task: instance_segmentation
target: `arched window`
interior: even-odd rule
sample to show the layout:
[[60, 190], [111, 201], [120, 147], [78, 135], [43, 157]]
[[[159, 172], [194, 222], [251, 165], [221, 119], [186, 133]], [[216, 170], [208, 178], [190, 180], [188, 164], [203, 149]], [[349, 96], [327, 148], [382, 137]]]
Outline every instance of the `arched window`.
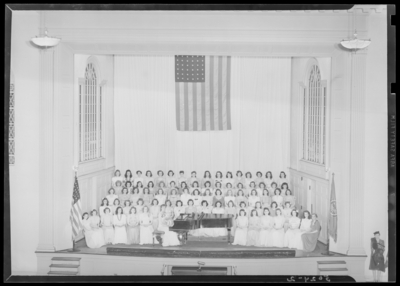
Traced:
[[9, 164], [14, 166], [15, 162], [15, 86], [13, 73], [11, 71], [10, 83], [9, 104], [9, 147]]
[[326, 118], [327, 100], [326, 81], [321, 80], [321, 74], [318, 63], [312, 64], [308, 70], [308, 75], [306, 83], [303, 90], [303, 160], [325, 165], [326, 161]]
[[95, 64], [91, 61], [89, 61], [86, 66], [85, 71], [85, 77], [79, 81], [79, 161], [82, 162], [93, 160], [102, 157], [103, 153], [102, 147], [103, 139], [103, 107], [104, 85], [100, 84], [98, 75], [99, 73]]

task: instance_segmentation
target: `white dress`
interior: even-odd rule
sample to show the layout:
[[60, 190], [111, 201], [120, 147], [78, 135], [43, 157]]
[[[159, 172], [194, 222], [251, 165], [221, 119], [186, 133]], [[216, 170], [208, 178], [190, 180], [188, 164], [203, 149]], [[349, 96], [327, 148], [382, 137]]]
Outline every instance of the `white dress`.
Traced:
[[[147, 244], [152, 244], [153, 242], [153, 229], [152, 222], [153, 224], [152, 216], [148, 213], [143, 213], [139, 215], [140, 221], [140, 245]], [[144, 226], [144, 224], [148, 225], [149, 226]]]
[[169, 217], [166, 213], [162, 214], [160, 213], [158, 230], [160, 231], [164, 231], [164, 234], [162, 238], [162, 245], [163, 247], [170, 246], [175, 246], [180, 245], [180, 242], [178, 238], [178, 234], [176, 232], [172, 231], [170, 231], [168, 227], [173, 226], [173, 221], [171, 217]]
[[101, 217], [100, 219], [100, 217], [96, 215], [97, 216], [91, 216], [88, 220], [90, 221], [90, 225], [93, 232], [93, 237], [97, 244], [98, 245], [102, 246], [106, 244], [104, 238], [104, 233], [102, 228], [100, 228]]
[[258, 244], [255, 246], [268, 247], [272, 247], [273, 243], [272, 242], [272, 229], [274, 222], [273, 217], [272, 217], [268, 215], [263, 215], [260, 219], [260, 230]]
[[84, 231], [85, 239], [86, 243], [89, 248], [99, 248], [104, 245], [105, 245], [102, 229], [94, 230], [90, 227], [91, 222], [89, 217], [87, 220], [82, 220], [82, 224]]
[[[289, 220], [289, 227], [285, 233], [284, 240], [284, 247], [289, 247], [289, 243], [294, 237], [296, 233], [300, 233], [301, 232], [299, 228], [301, 219], [297, 217], [291, 217]], [[293, 248], [295, 248], [294, 246]], [[293, 228], [295, 229], [292, 229]]]
[[278, 216], [274, 217], [274, 226], [280, 229], [275, 229], [275, 227], [272, 231], [272, 243], [273, 247], [283, 247], [284, 239], [284, 230], [283, 225], [284, 227], [285, 218], [282, 216]]
[[246, 246], [247, 242], [247, 234], [248, 220], [247, 216], [239, 216], [236, 220], [236, 225], [237, 227], [235, 231], [234, 241], [233, 241], [232, 245], [239, 245]]
[[109, 244], [113, 242], [114, 238], [113, 216], [110, 212], [109, 214], [105, 214], [105, 215], [101, 217], [101, 222], [104, 235], [104, 240], [106, 244]]
[[311, 224], [312, 220], [310, 219], [302, 219], [300, 225], [300, 231], [294, 234], [293, 238], [289, 241], [289, 248], [296, 248], [300, 250], [302, 250], [304, 249], [302, 240], [301, 236], [307, 231], [311, 228]]
[[126, 223], [126, 217], [124, 214], [120, 215], [115, 214], [113, 217], [114, 231], [115, 229], [114, 238], [112, 244], [119, 244], [119, 243], [123, 244], [127, 244], [127, 240]]

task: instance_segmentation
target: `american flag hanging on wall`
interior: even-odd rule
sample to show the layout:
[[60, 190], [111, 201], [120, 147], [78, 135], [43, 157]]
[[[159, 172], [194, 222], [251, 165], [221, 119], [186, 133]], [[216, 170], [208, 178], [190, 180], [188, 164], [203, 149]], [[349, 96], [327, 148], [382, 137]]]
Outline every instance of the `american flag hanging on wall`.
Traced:
[[79, 187], [77, 177], [75, 174], [75, 179], [72, 198], [71, 209], [70, 215], [70, 219], [72, 230], [72, 239], [74, 240], [79, 233], [79, 232], [82, 228], [81, 221], [82, 212], [81, 211], [81, 203], [80, 198]]
[[177, 130], [185, 131], [231, 130], [230, 90], [231, 57], [227, 56], [199, 56], [179, 55], [175, 57], [175, 82], [176, 104], [176, 120]]

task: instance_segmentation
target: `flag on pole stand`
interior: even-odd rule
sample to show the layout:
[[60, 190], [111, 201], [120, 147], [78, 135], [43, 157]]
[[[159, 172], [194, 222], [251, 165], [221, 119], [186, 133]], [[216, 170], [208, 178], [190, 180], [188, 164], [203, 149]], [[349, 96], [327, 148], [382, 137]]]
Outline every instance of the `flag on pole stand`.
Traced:
[[72, 199], [71, 204], [70, 219], [72, 230], [73, 251], [76, 251], [75, 246], [75, 239], [78, 235], [81, 229], [82, 229], [81, 218], [82, 214], [80, 197], [79, 186], [76, 173], [75, 174], [75, 179], [74, 183]]
[[334, 174], [333, 172], [332, 177], [331, 193], [330, 200], [330, 205], [328, 217], [328, 239], [327, 252], [321, 254], [326, 255], [332, 255], [329, 251], [329, 237], [332, 237], [335, 242], [337, 242], [337, 213], [336, 198], [335, 187], [334, 178]]

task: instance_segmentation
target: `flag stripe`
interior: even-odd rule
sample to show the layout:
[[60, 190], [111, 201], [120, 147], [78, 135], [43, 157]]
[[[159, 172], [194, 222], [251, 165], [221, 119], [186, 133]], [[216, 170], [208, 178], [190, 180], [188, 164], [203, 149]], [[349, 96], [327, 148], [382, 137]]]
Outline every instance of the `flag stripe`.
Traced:
[[180, 96], [180, 130], [182, 130], [183, 131], [185, 127], [185, 122], [184, 105], [184, 83], [180, 82], [179, 84]]
[[206, 105], [205, 94], [205, 85], [203, 82], [201, 85], [200, 83], [201, 91], [201, 114], [202, 118], [201, 123], [202, 125], [201, 130], [205, 131], [206, 129], [206, 108], [205, 103]]
[[209, 70], [210, 64], [210, 56], [206, 56], [205, 59], [205, 64], [207, 68], [205, 70], [205, 82], [204, 86], [205, 100], [205, 107], [206, 125], [206, 129], [207, 131], [211, 130], [211, 123], [210, 119], [211, 117], [210, 113], [211, 109], [210, 96], [210, 80], [209, 82], [210, 74], [210, 68]]
[[218, 78], [217, 82], [219, 83], [218, 86], [218, 122], [219, 130], [223, 130], [222, 119], [222, 108], [223, 110], [222, 103], [222, 58], [220, 55], [218, 58]]
[[188, 92], [187, 83], [186, 81], [183, 85], [184, 89], [184, 113], [185, 119], [184, 123], [185, 125], [184, 130], [187, 131], [189, 130], [189, 120], [188, 115], [189, 117], [188, 104]]
[[202, 104], [201, 87], [201, 83], [197, 83], [195, 84], [196, 88], [197, 106], [197, 130], [200, 131], [202, 130]]
[[198, 105], [197, 98], [197, 85], [198, 84], [194, 83], [192, 85], [193, 104], [193, 131], [197, 131], [197, 103]]
[[219, 57], [214, 57], [214, 81], [213, 91], [214, 97], [214, 130], [218, 130], [219, 129], [218, 114], [219, 107], [218, 92], [218, 88], [219, 84], [218, 79], [218, 73]]
[[181, 84], [177, 82], [175, 83], [176, 97], [176, 124], [177, 130], [181, 130], [180, 125], [180, 118], [181, 114], [180, 109], [180, 89], [179, 84]]
[[226, 81], [227, 73], [227, 67], [226, 65], [227, 57], [222, 57], [222, 76], [221, 83], [222, 89], [221, 93], [222, 99], [222, 130], [227, 130], [227, 120], [226, 116], [227, 114], [226, 109], [227, 111], [226, 92], [226, 85], [227, 79]]
[[209, 66], [210, 74], [209, 80], [210, 84], [209, 90], [210, 96], [210, 130], [214, 130], [214, 94], [213, 90], [214, 86], [214, 57], [210, 57], [210, 62]]
[[188, 104], [188, 121], [189, 119], [188, 129], [189, 131], [193, 131], [193, 95], [192, 90], [193, 84], [189, 82], [184, 84], [187, 86]]
[[230, 130], [231, 128], [231, 115], [230, 96], [230, 83], [231, 65], [231, 57], [227, 57], [227, 68], [226, 87], [226, 110], [227, 129]]

